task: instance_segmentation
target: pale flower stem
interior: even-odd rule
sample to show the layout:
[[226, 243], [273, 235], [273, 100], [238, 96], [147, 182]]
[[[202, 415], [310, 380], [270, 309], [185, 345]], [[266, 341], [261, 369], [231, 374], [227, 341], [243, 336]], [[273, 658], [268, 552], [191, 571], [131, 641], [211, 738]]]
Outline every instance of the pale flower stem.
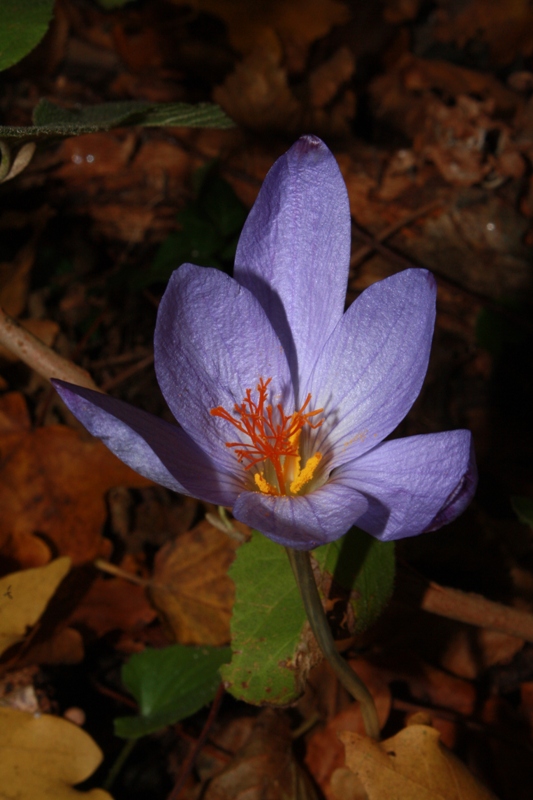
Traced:
[[332, 634], [315, 581], [308, 551], [295, 550], [287, 547], [287, 552], [303, 602], [306, 613], [310, 626], [322, 652], [342, 684], [360, 705], [365, 730], [368, 736], [376, 740], [380, 739], [380, 726], [374, 701], [366, 686], [337, 651]]

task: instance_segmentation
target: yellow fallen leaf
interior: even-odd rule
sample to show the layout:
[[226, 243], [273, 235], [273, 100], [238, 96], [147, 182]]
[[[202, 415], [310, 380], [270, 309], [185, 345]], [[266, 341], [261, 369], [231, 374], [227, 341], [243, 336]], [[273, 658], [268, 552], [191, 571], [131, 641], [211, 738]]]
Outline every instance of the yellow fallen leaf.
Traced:
[[113, 800], [106, 791], [98, 789], [82, 793], [71, 787], [85, 780], [95, 771], [102, 761], [102, 753], [90, 736], [77, 726], [61, 718], [50, 715], [35, 715], [9, 708], [0, 708], [0, 798], [22, 800], [94, 800]]
[[6, 576], [0, 580], [0, 654], [13, 645], [23, 640], [29, 627], [33, 626], [41, 616], [58, 586], [70, 569], [71, 560], [66, 556], [53, 561], [45, 566], [16, 572]]
[[439, 732], [430, 726], [415, 724], [409, 726], [393, 737], [381, 743], [355, 733], [343, 732], [340, 736], [346, 748], [346, 765], [357, 777], [366, 791], [368, 800], [496, 800], [495, 796], [470, 773], [464, 764], [441, 744]]

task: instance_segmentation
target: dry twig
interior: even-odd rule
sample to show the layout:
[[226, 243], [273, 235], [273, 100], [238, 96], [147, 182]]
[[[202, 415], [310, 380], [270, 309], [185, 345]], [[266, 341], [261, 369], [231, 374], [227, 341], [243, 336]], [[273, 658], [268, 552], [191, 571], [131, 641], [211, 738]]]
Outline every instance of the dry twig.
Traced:
[[0, 307], [0, 344], [12, 352], [16, 356], [39, 374], [48, 380], [55, 378], [79, 385], [97, 391], [101, 391], [92, 379], [88, 372], [67, 359], [58, 354], [32, 334], [20, 326], [18, 322], [7, 314]]

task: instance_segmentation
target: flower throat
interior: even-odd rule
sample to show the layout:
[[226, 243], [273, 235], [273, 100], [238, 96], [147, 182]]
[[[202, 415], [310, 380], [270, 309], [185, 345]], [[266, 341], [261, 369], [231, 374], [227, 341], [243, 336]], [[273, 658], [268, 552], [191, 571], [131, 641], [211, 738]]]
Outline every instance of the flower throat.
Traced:
[[244, 469], [247, 471], [259, 464], [264, 464], [263, 469], [258, 469], [254, 474], [254, 481], [258, 490], [267, 495], [298, 495], [304, 486], [311, 480], [322, 457], [321, 453], [315, 452], [301, 468], [300, 441], [301, 431], [306, 425], [313, 429], [320, 427], [324, 421], [312, 422], [312, 418], [323, 412], [323, 408], [306, 412], [311, 400], [310, 393], [300, 409], [287, 416], [281, 403], [276, 406], [277, 415], [273, 406], [267, 403], [268, 387], [272, 380], [260, 378], [256, 390], [258, 396], [256, 402], [252, 398], [252, 390], [248, 388], [241, 404], [234, 404], [233, 415], [221, 406], [211, 409], [210, 414], [228, 421], [239, 431], [249, 437], [251, 443], [235, 442], [226, 442], [227, 447], [234, 448], [239, 463], [246, 463]]

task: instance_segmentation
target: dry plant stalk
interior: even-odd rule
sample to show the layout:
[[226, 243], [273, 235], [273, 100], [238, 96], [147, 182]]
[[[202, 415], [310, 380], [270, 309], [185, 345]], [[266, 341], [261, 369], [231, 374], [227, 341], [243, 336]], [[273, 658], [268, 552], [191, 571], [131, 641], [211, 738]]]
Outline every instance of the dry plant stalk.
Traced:
[[21, 327], [18, 321], [8, 315], [0, 307], [0, 344], [6, 348], [40, 375], [48, 380], [55, 378], [59, 379], [100, 392], [100, 388], [95, 384], [88, 372], [67, 359], [61, 356], [28, 331]]

